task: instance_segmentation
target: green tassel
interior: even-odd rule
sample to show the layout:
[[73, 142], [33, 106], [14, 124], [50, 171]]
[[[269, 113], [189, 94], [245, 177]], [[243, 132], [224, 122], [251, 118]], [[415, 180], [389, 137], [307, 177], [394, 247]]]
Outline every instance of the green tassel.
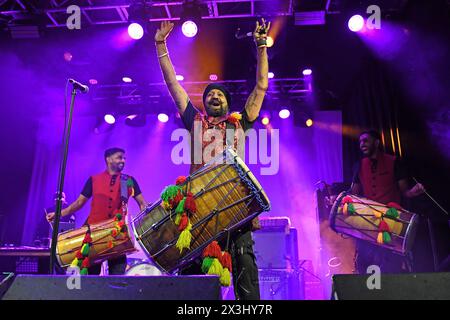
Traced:
[[122, 214], [118, 213], [116, 215], [117, 221], [121, 221], [122, 219]]
[[349, 215], [355, 214], [356, 212], [355, 208], [353, 203], [348, 203], [348, 207], [347, 210]]
[[223, 268], [221, 264], [217, 258], [214, 258], [212, 263], [208, 271], [208, 274], [211, 275], [216, 275], [221, 276], [222, 272], [223, 272]]
[[392, 219], [395, 219], [399, 217], [399, 214], [396, 208], [392, 208], [392, 207], [388, 209], [385, 213], [385, 217], [388, 217]]
[[383, 242], [386, 243], [390, 243], [391, 241], [391, 237], [389, 233], [390, 232], [383, 232]]
[[186, 202], [186, 197], [184, 197], [180, 202], [177, 207], [175, 211], [177, 214], [181, 214], [184, 213], [185, 209], [184, 211], [185, 200]]
[[84, 256], [88, 256], [89, 254], [90, 248], [89, 244], [86, 243], [85, 245], [84, 243], [81, 249], [81, 254]]
[[88, 275], [88, 268], [83, 268], [82, 270], [81, 268], [80, 274], [83, 275]]
[[181, 188], [179, 186], [173, 185], [168, 185], [163, 191], [161, 195], [161, 199], [168, 202], [169, 200], [176, 196], [178, 192]]
[[203, 273], [207, 274], [213, 262], [214, 258], [209, 257], [205, 257], [203, 260], [201, 268]]
[[132, 179], [130, 177], [127, 181], [127, 187], [134, 187], [134, 184]]

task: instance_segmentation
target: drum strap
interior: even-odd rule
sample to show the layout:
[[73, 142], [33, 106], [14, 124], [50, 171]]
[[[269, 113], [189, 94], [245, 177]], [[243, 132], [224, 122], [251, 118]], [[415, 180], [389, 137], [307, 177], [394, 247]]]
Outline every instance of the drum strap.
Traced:
[[129, 176], [125, 174], [121, 174], [120, 186], [121, 194], [121, 201], [126, 204], [128, 201], [128, 193], [127, 182], [130, 177]]

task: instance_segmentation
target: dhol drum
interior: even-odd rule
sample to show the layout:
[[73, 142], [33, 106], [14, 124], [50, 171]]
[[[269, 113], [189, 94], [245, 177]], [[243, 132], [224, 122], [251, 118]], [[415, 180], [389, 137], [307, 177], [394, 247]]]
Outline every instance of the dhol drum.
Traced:
[[130, 261], [128, 265], [126, 270], [125, 275], [130, 276], [159, 276], [164, 274], [154, 265], [154, 264], [147, 260], [142, 260], [140, 259], [136, 261]]
[[[124, 254], [134, 252], [135, 250], [133, 239], [133, 235], [128, 236], [121, 232], [117, 232], [117, 222], [113, 218], [97, 224], [90, 225], [92, 244], [89, 251], [90, 265], [98, 264], [108, 259], [118, 257]], [[76, 257], [76, 252], [81, 249], [85, 235], [88, 229], [86, 225], [81, 228], [61, 233], [58, 235], [56, 256], [58, 262], [61, 267], [68, 267]]]
[[415, 238], [416, 230], [418, 226], [418, 216], [400, 207], [396, 204], [392, 203], [385, 205], [369, 199], [351, 194], [343, 191], [336, 199], [330, 213], [330, 226], [335, 232], [365, 241], [370, 242], [378, 246], [384, 247], [400, 255], [406, 255], [411, 249]]
[[196, 213], [190, 218], [192, 238], [189, 249], [179, 250], [175, 246], [180, 234], [173, 220], [173, 211], [163, 208], [160, 200], [156, 202], [138, 215], [132, 221], [132, 226], [137, 241], [150, 258], [156, 263], [159, 269], [169, 273], [174, 273], [182, 267], [188, 265], [191, 261], [200, 256], [205, 247], [214, 240], [220, 240], [236, 229], [248, 223], [259, 214], [270, 209], [270, 202], [260, 184], [242, 160], [230, 149], [226, 149], [222, 154], [211, 161], [188, 177], [182, 187], [184, 192], [189, 191], [194, 195], [196, 207]]

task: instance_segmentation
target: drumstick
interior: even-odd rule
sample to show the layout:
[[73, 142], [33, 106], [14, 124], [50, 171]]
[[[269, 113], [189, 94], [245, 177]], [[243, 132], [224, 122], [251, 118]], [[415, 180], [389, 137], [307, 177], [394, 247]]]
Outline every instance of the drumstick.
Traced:
[[[52, 231], [53, 229], [53, 224], [49, 221], [46, 219], [49, 224], [51, 228]], [[45, 207], [44, 210], [46, 216], [47, 218], [48, 213]]]
[[[424, 192], [442, 211], [448, 215], [450, 214], [434, 199], [425, 189]], [[414, 176], [413, 179], [416, 183], [419, 183], [417, 179]]]

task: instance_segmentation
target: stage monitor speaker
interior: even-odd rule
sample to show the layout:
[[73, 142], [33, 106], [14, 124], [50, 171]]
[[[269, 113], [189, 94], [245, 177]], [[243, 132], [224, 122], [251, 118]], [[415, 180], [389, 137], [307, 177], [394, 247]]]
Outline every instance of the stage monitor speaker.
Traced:
[[450, 273], [414, 273], [412, 274], [380, 274], [380, 284], [379, 289], [369, 289], [367, 282], [372, 283], [372, 278], [369, 282], [368, 277], [374, 277], [374, 275], [333, 275], [333, 295], [332, 299], [341, 300], [450, 300]]
[[305, 289], [303, 276], [303, 272], [299, 272], [291, 270], [277, 270], [259, 269], [259, 276], [260, 296], [262, 300], [305, 300]]
[[221, 287], [217, 276], [81, 276], [78, 287], [76, 281], [69, 279], [69, 276], [18, 275], [2, 298], [4, 300], [221, 300]]

